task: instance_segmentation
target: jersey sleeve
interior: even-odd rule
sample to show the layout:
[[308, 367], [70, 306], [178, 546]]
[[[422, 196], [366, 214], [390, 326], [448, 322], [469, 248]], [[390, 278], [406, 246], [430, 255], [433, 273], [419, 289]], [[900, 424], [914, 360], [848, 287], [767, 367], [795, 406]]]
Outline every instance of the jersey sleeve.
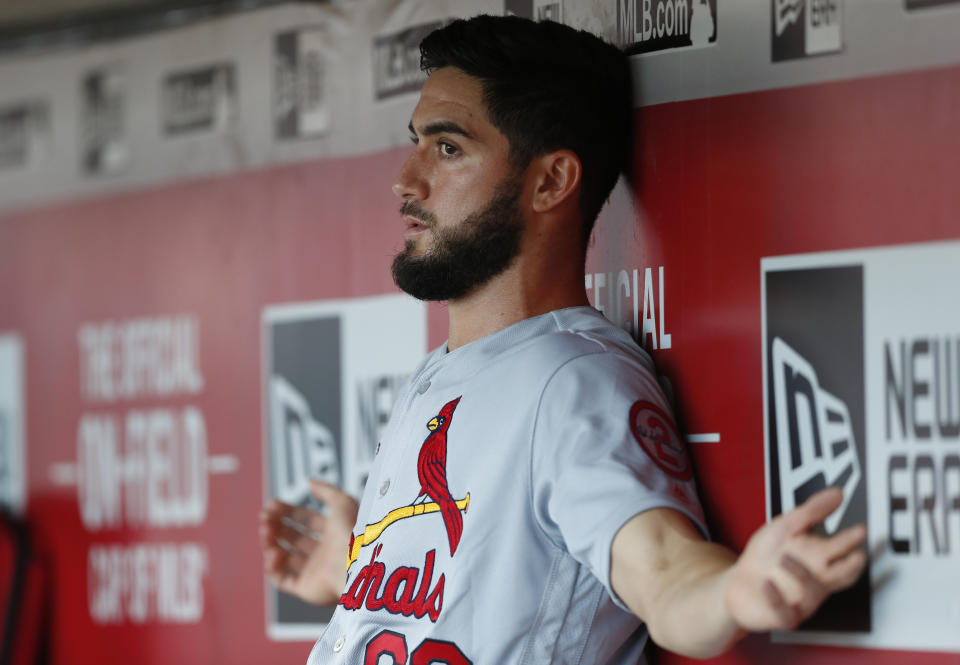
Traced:
[[610, 551], [615, 534], [632, 516], [653, 508], [668, 507], [687, 515], [706, 537], [703, 514], [697, 497], [690, 457], [676, 428], [672, 412], [652, 372], [640, 363], [608, 351], [579, 356], [560, 367], [549, 380], [542, 394], [535, 423], [531, 451], [531, 499], [536, 519], [548, 537], [594, 573], [620, 608], [627, 609], [613, 591], [610, 581]]

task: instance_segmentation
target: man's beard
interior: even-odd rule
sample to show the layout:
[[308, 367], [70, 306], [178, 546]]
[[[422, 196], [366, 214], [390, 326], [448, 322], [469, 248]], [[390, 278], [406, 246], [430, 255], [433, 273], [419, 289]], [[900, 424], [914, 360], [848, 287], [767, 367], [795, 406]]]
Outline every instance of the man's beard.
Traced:
[[393, 279], [399, 288], [418, 299], [435, 301], [456, 300], [465, 296], [505, 270], [520, 251], [520, 242], [523, 231], [523, 222], [518, 206], [522, 185], [520, 179], [507, 177], [498, 184], [488, 204], [480, 211], [470, 214], [454, 227], [440, 229], [431, 213], [424, 210], [415, 202], [406, 202], [401, 211], [427, 224], [433, 236], [433, 246], [420, 256], [415, 255], [415, 241], [408, 239], [404, 250], [395, 257], [392, 266]]

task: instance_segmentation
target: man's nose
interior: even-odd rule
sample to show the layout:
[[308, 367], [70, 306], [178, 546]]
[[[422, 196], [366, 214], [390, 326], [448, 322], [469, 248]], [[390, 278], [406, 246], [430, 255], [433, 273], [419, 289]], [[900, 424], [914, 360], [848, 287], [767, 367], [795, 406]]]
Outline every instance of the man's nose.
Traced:
[[415, 150], [407, 159], [401, 167], [392, 186], [393, 193], [404, 200], [416, 200], [424, 201], [430, 192], [423, 174], [422, 166], [419, 162], [419, 156]]

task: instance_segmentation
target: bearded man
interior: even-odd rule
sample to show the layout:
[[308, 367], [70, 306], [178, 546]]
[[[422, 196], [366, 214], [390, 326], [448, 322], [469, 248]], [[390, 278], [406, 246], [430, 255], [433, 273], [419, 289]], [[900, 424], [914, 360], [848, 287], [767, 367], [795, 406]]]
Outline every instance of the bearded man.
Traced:
[[273, 502], [262, 514], [266, 573], [281, 588], [313, 602], [338, 603], [337, 611], [310, 655], [309, 663], [376, 663], [384, 655], [396, 663], [609, 663], [638, 663], [648, 638], [675, 652], [702, 658], [722, 653], [748, 631], [790, 628], [812, 613], [829, 593], [854, 583], [865, 564], [862, 525], [822, 539], [809, 531], [841, 503], [839, 490], [827, 490], [758, 530], [741, 556], [708, 540], [690, 463], [648, 354], [587, 304], [582, 276], [586, 246], [594, 220], [628, 160], [631, 120], [630, 68], [622, 52], [591, 35], [554, 23], [484, 16], [449, 24], [428, 36], [421, 45], [422, 66], [429, 74], [409, 126], [414, 147], [392, 186], [402, 203], [405, 247], [392, 264], [396, 284], [416, 298], [448, 302], [449, 340], [425, 359], [397, 399], [359, 506], [330, 485], [314, 484], [326, 515]]

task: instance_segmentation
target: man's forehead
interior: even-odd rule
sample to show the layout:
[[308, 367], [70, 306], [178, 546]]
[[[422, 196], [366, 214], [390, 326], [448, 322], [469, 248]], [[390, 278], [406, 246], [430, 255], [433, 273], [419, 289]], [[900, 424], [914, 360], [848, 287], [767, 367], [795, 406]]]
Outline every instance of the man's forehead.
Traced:
[[411, 123], [416, 130], [422, 125], [443, 118], [456, 122], [474, 124], [486, 120], [482, 86], [478, 80], [453, 67], [444, 67], [432, 73], [423, 86], [418, 103], [414, 111]]

